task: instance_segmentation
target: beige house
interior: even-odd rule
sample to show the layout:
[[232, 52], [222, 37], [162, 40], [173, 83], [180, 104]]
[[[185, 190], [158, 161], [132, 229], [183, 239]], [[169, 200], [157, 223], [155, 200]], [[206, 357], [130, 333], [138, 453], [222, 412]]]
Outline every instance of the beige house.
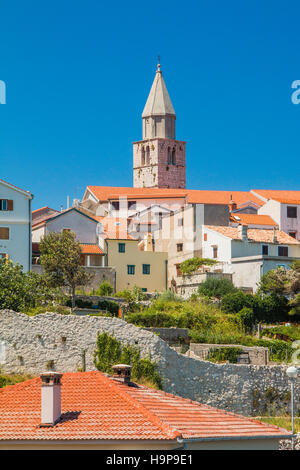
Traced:
[[146, 292], [164, 291], [167, 287], [167, 274], [168, 254], [165, 252], [157, 252], [141, 250], [139, 246], [139, 241], [131, 239], [113, 239], [107, 238], [105, 242], [106, 247], [107, 265], [113, 267], [116, 272], [116, 291], [127, 289], [132, 289], [135, 285], [142, 288]]

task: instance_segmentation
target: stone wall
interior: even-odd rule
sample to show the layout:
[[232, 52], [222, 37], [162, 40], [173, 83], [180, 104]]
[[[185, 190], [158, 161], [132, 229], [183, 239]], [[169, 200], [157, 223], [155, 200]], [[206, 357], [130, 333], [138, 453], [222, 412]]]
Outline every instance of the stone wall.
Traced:
[[165, 341], [169, 344], [188, 343], [189, 343], [189, 338], [188, 329], [186, 328], [175, 328], [177, 327], [171, 328], [160, 328], [151, 327], [147, 328], [143, 328], [158, 335], [159, 335], [160, 338]]
[[[115, 268], [111, 267], [102, 267], [85, 267], [86, 272], [93, 276], [90, 282], [84, 287], [85, 291], [90, 291], [93, 289], [97, 289], [103, 281], [108, 281], [111, 285], [115, 292], [116, 288], [116, 272]], [[32, 267], [32, 271], [37, 273], [42, 274], [43, 270], [42, 266], [35, 263]]]
[[[168, 392], [214, 406], [246, 415], [256, 415], [265, 412], [267, 408], [279, 410], [289, 405], [289, 392], [290, 388], [286, 375], [286, 366], [266, 366], [223, 364], [216, 364], [187, 357], [178, 353], [169, 347], [168, 344], [152, 333], [116, 318], [98, 317], [80, 317], [72, 315], [42, 314], [32, 317], [10, 311], [0, 311], [0, 368], [6, 372], [26, 372], [37, 374], [43, 372], [52, 360], [55, 369], [62, 372], [78, 370], [82, 365], [82, 355], [84, 350], [87, 370], [94, 370], [93, 357], [98, 332], [106, 331], [122, 342], [138, 346], [144, 355], [150, 354], [152, 359], [158, 362], [160, 372], [164, 379], [164, 389]], [[295, 387], [296, 411], [300, 409], [300, 388], [297, 382]]]
[[209, 351], [214, 349], [227, 348], [231, 348], [236, 347], [241, 349], [249, 355], [250, 363], [256, 365], [267, 365], [269, 361], [269, 349], [265, 347], [247, 347], [242, 345], [218, 344], [190, 343], [190, 348], [188, 352], [189, 357], [194, 357], [194, 355], [199, 357], [204, 358]]
[[232, 281], [232, 274], [228, 273], [206, 272], [198, 272], [200, 273], [195, 273], [188, 276], [182, 276], [182, 283], [178, 282], [177, 287], [177, 293], [186, 299], [188, 299], [193, 293], [197, 293], [199, 285], [209, 279], [227, 279]]

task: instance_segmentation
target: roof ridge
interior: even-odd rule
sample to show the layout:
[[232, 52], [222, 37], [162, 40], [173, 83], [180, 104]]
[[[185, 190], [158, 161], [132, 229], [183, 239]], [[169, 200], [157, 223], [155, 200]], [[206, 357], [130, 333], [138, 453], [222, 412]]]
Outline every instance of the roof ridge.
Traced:
[[178, 430], [174, 428], [169, 424], [164, 422], [156, 415], [152, 412], [136, 399], [131, 396], [127, 394], [125, 388], [121, 387], [116, 384], [111, 376], [106, 376], [102, 373], [98, 371], [94, 371], [100, 373], [103, 378], [107, 381], [109, 386], [113, 388], [116, 393], [130, 404], [132, 405], [143, 414], [155, 425], [163, 431], [168, 437], [176, 439], [177, 438], [181, 438], [182, 434]]

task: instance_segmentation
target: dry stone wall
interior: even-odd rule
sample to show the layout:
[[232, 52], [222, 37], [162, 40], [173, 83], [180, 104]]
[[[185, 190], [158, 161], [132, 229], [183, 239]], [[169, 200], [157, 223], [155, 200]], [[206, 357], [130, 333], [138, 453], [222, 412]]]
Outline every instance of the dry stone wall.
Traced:
[[[143, 355], [150, 355], [158, 364], [160, 372], [164, 379], [164, 387], [165, 391], [207, 404], [246, 415], [255, 415], [263, 412], [268, 408], [279, 410], [289, 404], [289, 387], [284, 366], [265, 366], [222, 364], [215, 364], [184, 356], [171, 349], [168, 344], [152, 333], [134, 326], [116, 318], [96, 317], [81, 317], [48, 313], [30, 317], [24, 314], [4, 310], [0, 312], [0, 369], [5, 372], [28, 372], [32, 374], [40, 374], [50, 365], [60, 372], [75, 371], [82, 367], [82, 355], [85, 350], [86, 370], [94, 370], [93, 356], [96, 345], [97, 333], [105, 331], [114, 336], [123, 343], [128, 343], [139, 347]], [[299, 392], [300, 388], [297, 382], [295, 389], [296, 409], [300, 409]]]

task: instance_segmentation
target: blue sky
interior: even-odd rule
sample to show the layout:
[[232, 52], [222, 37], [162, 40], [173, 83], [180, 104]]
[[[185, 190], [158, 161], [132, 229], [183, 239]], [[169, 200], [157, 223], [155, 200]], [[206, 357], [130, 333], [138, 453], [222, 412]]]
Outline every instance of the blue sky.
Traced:
[[7, 85], [7, 103], [0, 106], [0, 177], [34, 193], [34, 208], [46, 205], [56, 208], [66, 205], [67, 196], [81, 198], [86, 185], [132, 186], [132, 142], [141, 139], [141, 114], [154, 77], [158, 54], [160, 54], [163, 74], [177, 115], [177, 139], [187, 140], [187, 187], [192, 189], [247, 190], [251, 188], [280, 189], [299, 189], [300, 149], [300, 105], [291, 104], [292, 82], [300, 78], [299, 39], [300, 5], [291, 0], [286, 4], [278, 0], [212, 1], [125, 1], [103, 2], [97, 0], [8, 1], [0, 1], [0, 77]]

